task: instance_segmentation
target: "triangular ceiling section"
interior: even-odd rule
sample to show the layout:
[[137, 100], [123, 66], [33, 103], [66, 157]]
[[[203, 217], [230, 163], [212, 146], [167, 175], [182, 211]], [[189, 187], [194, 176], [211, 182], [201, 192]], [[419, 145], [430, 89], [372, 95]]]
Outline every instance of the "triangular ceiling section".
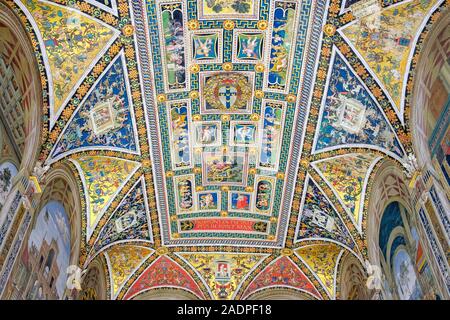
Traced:
[[442, 1], [434, 0], [429, 1], [417, 0], [412, 1], [405, 1], [397, 5], [391, 6], [356, 20], [356, 22], [342, 29], [342, 34], [363, 59], [376, 76], [389, 95], [397, 109], [398, 113], [401, 114], [403, 110], [404, 91], [405, 87], [406, 79], [409, 69], [409, 62], [418, 35], [423, 27], [427, 17], [431, 14], [435, 5]]
[[326, 88], [326, 93], [321, 111], [314, 144], [316, 152], [331, 150], [346, 147], [371, 147], [398, 158], [402, 158], [404, 153], [395, 133], [382, 111], [363, 83], [337, 50], [333, 47], [333, 56]]
[[340, 217], [327, 198], [312, 179], [308, 175], [304, 194], [299, 219], [299, 223], [296, 241], [307, 239], [327, 239], [341, 243], [349, 248], [353, 249], [355, 245], [346, 227]]
[[129, 179], [139, 167], [139, 163], [116, 158], [97, 156], [87, 156], [72, 160], [81, 174], [85, 189], [85, 195], [87, 199], [87, 236], [89, 238], [93, 230], [109, 204]]
[[361, 230], [362, 211], [364, 198], [368, 177], [373, 167], [382, 157], [370, 153], [360, 154], [355, 153], [336, 157], [318, 161], [312, 164], [317, 170], [331, 188], [342, 203], [349, 214], [356, 227]]
[[309, 279], [304, 274], [297, 265], [294, 264], [288, 257], [282, 256], [268, 265], [264, 270], [257, 275], [247, 288], [243, 296], [245, 298], [249, 296], [253, 293], [268, 287], [277, 286], [283, 286], [297, 289], [308, 293], [321, 300], [321, 296]]
[[120, 246], [115, 246], [105, 252], [106, 254], [110, 271], [111, 281], [111, 291], [113, 300], [116, 297], [120, 289], [126, 281], [146, 259], [150, 256], [153, 251], [151, 249], [143, 247], [130, 245], [118, 245]]
[[202, 278], [209, 289], [214, 299], [228, 300], [232, 299], [246, 277], [267, 255], [259, 254], [243, 254], [221, 253], [180, 253], [179, 256], [195, 269], [198, 275]]
[[127, 300], [132, 298], [141, 292], [154, 288], [163, 287], [177, 287], [193, 293], [200, 298], [204, 298], [204, 296], [197, 284], [187, 271], [181, 267], [171, 259], [165, 256], [161, 256], [146, 269], [133, 284], [126, 294], [123, 299]]
[[68, 154], [78, 151], [88, 149], [109, 149], [134, 153], [138, 153], [138, 149], [137, 136], [132, 107], [129, 87], [127, 79], [127, 74], [123, 52], [120, 53], [108, 67], [85, 98], [60, 137], [52, 153], [53, 161], [58, 160]]
[[152, 241], [149, 216], [148, 212], [147, 201], [145, 194], [145, 189], [144, 180], [142, 177], [128, 193], [100, 232], [93, 249], [95, 253], [103, 248], [112, 244], [118, 241], [131, 241], [135, 240]]
[[49, 84], [51, 88], [50, 96], [50, 123], [52, 127], [64, 106], [87, 74], [117, 36], [119, 32], [105, 24], [74, 9], [45, 1], [29, 0], [22, 0], [23, 6], [31, 13], [33, 27], [39, 32], [42, 44], [45, 48], [44, 56], [51, 73]]
[[335, 283], [336, 267], [342, 251], [342, 248], [334, 244], [322, 244], [307, 246], [296, 250], [297, 255], [304, 261], [311, 271], [315, 273], [331, 298], [335, 298]]

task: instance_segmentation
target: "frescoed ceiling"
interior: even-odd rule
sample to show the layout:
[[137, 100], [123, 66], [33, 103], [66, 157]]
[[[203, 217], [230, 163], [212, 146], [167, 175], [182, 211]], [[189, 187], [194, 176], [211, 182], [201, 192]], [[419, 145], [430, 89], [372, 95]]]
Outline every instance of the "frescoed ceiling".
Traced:
[[343, 252], [351, 252], [363, 263], [366, 258], [366, 208], [374, 170], [388, 157], [400, 163], [411, 151], [409, 120], [409, 99], [416, 59], [426, 32], [449, 3], [441, 0], [387, 1], [297, 0], [135, 0], [84, 1], [78, 0], [5, 0], [21, 18], [30, 35], [40, 67], [45, 107], [41, 161], [52, 166], [67, 162], [78, 180], [84, 214], [80, 266], [86, 266], [96, 256], [103, 255], [108, 270], [110, 297], [116, 299], [129, 299], [145, 291], [163, 287], [181, 288], [203, 299], [240, 299], [270, 287], [295, 289], [318, 299], [336, 299], [335, 281]]

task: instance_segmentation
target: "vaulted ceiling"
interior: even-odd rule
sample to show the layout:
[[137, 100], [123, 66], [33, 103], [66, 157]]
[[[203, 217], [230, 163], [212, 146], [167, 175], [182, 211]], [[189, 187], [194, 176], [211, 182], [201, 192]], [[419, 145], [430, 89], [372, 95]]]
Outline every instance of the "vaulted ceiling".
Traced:
[[366, 211], [373, 174], [384, 158], [400, 161], [411, 151], [409, 120], [409, 93], [412, 88], [415, 63], [427, 30], [449, 2], [440, 0], [419, 1], [269, 0], [168, 0], [164, 1], [86, 0], [7, 0], [28, 31], [39, 62], [45, 107], [41, 160], [48, 164], [69, 163], [77, 179], [82, 197], [82, 236], [80, 264], [85, 266], [98, 255], [104, 255], [108, 271], [111, 298], [128, 299], [151, 288], [174, 287], [189, 291], [200, 298], [217, 299], [245, 298], [264, 288], [285, 287], [298, 290], [318, 299], [336, 298], [336, 279], [341, 256], [352, 253], [362, 262], [367, 256]]

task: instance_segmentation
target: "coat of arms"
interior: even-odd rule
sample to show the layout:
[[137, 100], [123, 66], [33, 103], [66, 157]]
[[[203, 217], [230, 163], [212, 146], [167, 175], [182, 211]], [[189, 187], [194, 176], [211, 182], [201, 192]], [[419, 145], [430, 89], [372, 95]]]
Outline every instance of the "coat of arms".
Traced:
[[244, 75], [231, 73], [224, 74], [220, 74], [213, 76], [206, 81], [205, 88], [205, 101], [214, 109], [230, 111], [234, 110], [245, 109], [249, 100], [251, 97], [251, 89], [248, 80]]
[[365, 112], [366, 108], [358, 100], [344, 97], [345, 96], [340, 96], [339, 98], [341, 102], [338, 112], [338, 123], [343, 129], [352, 134], [358, 134], [363, 128], [366, 122]]
[[231, 279], [231, 262], [227, 260], [215, 260], [215, 281], [214, 288], [218, 297], [221, 299], [226, 299], [230, 295], [230, 291], [232, 288], [232, 284], [230, 283]]
[[120, 114], [120, 109], [123, 107], [116, 105], [122, 103], [119, 97], [116, 96], [106, 101], [98, 104], [90, 111], [90, 125], [95, 135], [100, 135], [112, 130], [116, 129], [121, 127], [123, 120]]

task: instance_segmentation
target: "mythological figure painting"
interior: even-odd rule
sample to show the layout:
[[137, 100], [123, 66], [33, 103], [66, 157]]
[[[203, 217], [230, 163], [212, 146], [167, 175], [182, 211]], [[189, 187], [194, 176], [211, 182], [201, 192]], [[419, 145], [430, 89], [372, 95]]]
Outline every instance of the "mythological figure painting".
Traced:
[[241, 185], [245, 184], [247, 165], [246, 155], [239, 153], [218, 154], [210, 153], [204, 153], [203, 155], [204, 181], [206, 185]]
[[273, 194], [275, 187], [275, 179], [272, 177], [257, 177], [256, 182], [256, 196], [255, 205], [257, 212], [266, 213], [270, 212], [271, 205], [273, 204]]
[[0, 210], [1, 210], [6, 201], [8, 195], [11, 190], [13, 181], [13, 178], [17, 175], [18, 171], [15, 165], [10, 162], [5, 162], [0, 165]]
[[221, 130], [221, 123], [218, 121], [204, 121], [206, 122], [194, 123], [194, 134], [195, 136], [194, 141], [194, 145], [197, 146], [211, 147], [212, 146], [219, 146], [222, 144], [221, 137], [222, 137]]
[[68, 276], [66, 272], [69, 265], [71, 240], [69, 220], [63, 205], [57, 201], [50, 201], [41, 209], [38, 215], [34, 226], [29, 236], [28, 242], [24, 243], [22, 251], [18, 258], [19, 259], [18, 266], [12, 279], [11, 294], [15, 299], [40, 300], [59, 300], [64, 298], [66, 294], [66, 281]]
[[175, 183], [175, 186], [177, 194], [177, 205], [180, 212], [184, 212], [193, 211], [195, 207], [194, 188], [193, 177], [191, 176], [179, 176], [174, 179]]
[[251, 193], [236, 192], [232, 192], [230, 195], [230, 210], [238, 211], [242, 211], [246, 212], [251, 210]]
[[[0, 0], [0, 299], [39, 300], [155, 300], [159, 299], [212, 300], [418, 300], [450, 299], [450, 270], [448, 258], [450, 233], [449, 203], [450, 161], [450, 0]], [[180, 319], [190, 315], [200, 319], [216, 310], [183, 303], [177, 312]], [[254, 305], [250, 311], [232, 303], [235, 313], [279, 316], [270, 304]]]
[[186, 59], [184, 33], [184, 25], [182, 9], [182, 4], [162, 4], [161, 9], [162, 23], [161, 27], [163, 31], [164, 37], [163, 41], [164, 43], [165, 52], [164, 56], [166, 63], [165, 67], [168, 87], [171, 90], [181, 89], [186, 87]]
[[258, 136], [257, 124], [253, 122], [232, 122], [230, 126], [231, 126], [230, 135], [230, 145], [237, 146], [245, 146], [256, 145]]

